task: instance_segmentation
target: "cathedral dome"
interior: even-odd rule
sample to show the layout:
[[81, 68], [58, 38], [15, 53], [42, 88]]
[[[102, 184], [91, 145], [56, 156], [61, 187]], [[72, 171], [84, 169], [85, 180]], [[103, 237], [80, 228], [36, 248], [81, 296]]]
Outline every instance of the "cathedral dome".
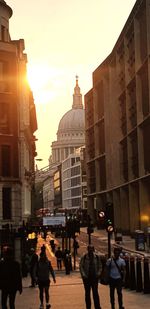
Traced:
[[52, 159], [51, 159], [53, 163], [57, 163], [61, 162], [67, 158], [70, 154], [74, 153], [76, 149], [83, 146], [85, 143], [85, 111], [83, 108], [82, 100], [82, 96], [80, 92], [80, 88], [78, 84], [78, 76], [76, 76], [76, 84], [74, 90], [72, 108], [64, 114], [59, 123], [57, 134], [57, 141], [52, 142]]
[[80, 109], [82, 108], [78, 109], [72, 109], [65, 113], [65, 114], [61, 119], [59, 123], [58, 131], [61, 133], [61, 132], [66, 133], [68, 133], [68, 131], [75, 131], [73, 130], [79, 131], [84, 130], [85, 126], [85, 113], [84, 109]]
[[83, 108], [82, 100], [82, 96], [80, 92], [80, 88], [78, 84], [78, 77], [76, 77], [76, 84], [74, 89], [73, 100], [72, 109], [65, 113], [61, 119], [59, 123], [57, 134], [57, 136], [58, 140], [75, 139], [77, 138], [82, 139], [84, 138], [85, 122], [85, 111]]

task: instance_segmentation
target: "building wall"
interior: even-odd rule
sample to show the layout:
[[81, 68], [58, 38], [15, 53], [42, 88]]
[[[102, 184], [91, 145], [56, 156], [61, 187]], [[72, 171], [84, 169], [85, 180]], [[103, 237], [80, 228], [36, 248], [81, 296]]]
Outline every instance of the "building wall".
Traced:
[[107, 201], [113, 202], [116, 228], [121, 228], [127, 232], [132, 232], [136, 229], [142, 228], [143, 230], [150, 222], [150, 195], [149, 191], [150, 175], [150, 145], [148, 141], [150, 134], [150, 60], [150, 0], [142, 1], [137, 1], [111, 53], [99, 67], [93, 73], [93, 88], [85, 95], [86, 133], [87, 168], [88, 202], [88, 206], [94, 217], [95, 214], [94, 207], [97, 209], [104, 208]]
[[79, 156], [75, 154], [71, 154], [67, 159], [62, 162], [62, 204], [63, 208], [76, 209], [81, 207], [81, 198], [82, 194], [81, 189], [81, 167], [80, 156]]
[[27, 57], [24, 53], [24, 40], [11, 41], [9, 33], [9, 19], [12, 14], [11, 8], [4, 2], [0, 2], [0, 35], [1, 39], [0, 44], [0, 229], [3, 224], [8, 223], [15, 227], [22, 225], [23, 220], [28, 218], [31, 214], [31, 201], [32, 179], [32, 172], [34, 172], [34, 158], [36, 154], [35, 149], [35, 138], [33, 134], [37, 128], [35, 107], [31, 91], [25, 81]]

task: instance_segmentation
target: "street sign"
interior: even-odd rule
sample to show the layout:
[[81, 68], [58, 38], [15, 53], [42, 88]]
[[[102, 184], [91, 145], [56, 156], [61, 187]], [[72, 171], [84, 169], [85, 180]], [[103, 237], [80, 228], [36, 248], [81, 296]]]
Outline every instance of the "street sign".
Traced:
[[46, 226], [54, 226], [59, 225], [66, 226], [66, 217], [64, 216], [45, 216], [47, 217], [43, 217], [43, 225]]

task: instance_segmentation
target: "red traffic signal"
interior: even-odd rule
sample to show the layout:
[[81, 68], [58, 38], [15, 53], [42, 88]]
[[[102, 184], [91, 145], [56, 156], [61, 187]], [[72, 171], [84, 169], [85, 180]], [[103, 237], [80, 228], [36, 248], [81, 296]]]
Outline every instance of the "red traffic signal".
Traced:
[[98, 215], [100, 219], [104, 218], [105, 216], [105, 212], [103, 211], [99, 211]]

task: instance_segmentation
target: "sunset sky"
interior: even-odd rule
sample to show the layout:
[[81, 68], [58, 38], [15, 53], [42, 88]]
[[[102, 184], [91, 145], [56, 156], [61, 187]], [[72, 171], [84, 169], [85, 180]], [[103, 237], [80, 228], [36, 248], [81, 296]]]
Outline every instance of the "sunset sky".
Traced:
[[92, 88], [92, 73], [111, 52], [122, 29], [136, 1], [134, 0], [37, 0], [5, 0], [8, 5], [13, 9], [13, 15], [10, 20], [10, 34], [12, 40], [24, 39], [28, 61], [28, 72], [30, 84], [33, 92], [37, 112], [38, 130], [35, 135], [38, 139], [37, 146], [38, 158], [44, 159], [37, 164], [39, 168], [44, 167], [48, 165], [48, 159], [51, 152], [51, 145], [52, 141], [56, 140], [56, 134], [59, 122], [64, 113], [71, 109], [72, 103], [72, 99], [75, 83], [75, 76], [79, 75], [79, 83], [84, 102], [84, 95]]

